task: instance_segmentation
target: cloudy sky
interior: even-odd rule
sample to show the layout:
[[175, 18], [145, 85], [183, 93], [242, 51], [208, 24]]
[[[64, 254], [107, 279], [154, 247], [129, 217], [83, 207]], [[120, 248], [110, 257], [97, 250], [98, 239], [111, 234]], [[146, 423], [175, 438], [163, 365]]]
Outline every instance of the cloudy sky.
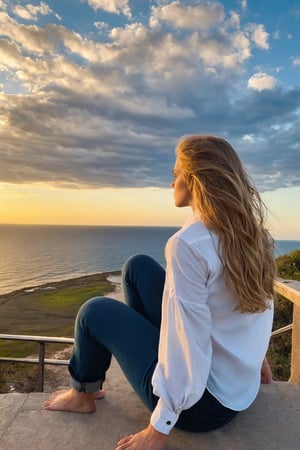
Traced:
[[174, 208], [170, 186], [176, 141], [182, 134], [210, 133], [227, 138], [237, 151], [271, 211], [270, 226], [275, 238], [300, 239], [300, 157], [300, 5], [298, 1], [248, 0], [207, 1], [121, 0], [56, 0], [34, 1], [0, 0], [0, 223], [39, 223], [179, 225], [187, 212]]

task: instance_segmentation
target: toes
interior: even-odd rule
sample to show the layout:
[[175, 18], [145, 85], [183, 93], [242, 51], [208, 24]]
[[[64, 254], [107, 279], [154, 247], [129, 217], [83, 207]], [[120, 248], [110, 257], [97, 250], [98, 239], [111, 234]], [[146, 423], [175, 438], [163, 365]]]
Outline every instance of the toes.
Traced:
[[105, 394], [105, 391], [103, 390], [98, 390], [98, 391], [94, 393], [94, 398], [99, 400], [100, 399], [104, 398]]
[[57, 390], [59, 391], [55, 391], [51, 394], [51, 398], [57, 397], [57, 396], [67, 392], [67, 390]]
[[43, 403], [43, 408], [46, 409], [50, 409], [52, 404], [53, 403], [49, 401], [51, 400], [47, 400], [47, 401]]
[[51, 408], [51, 404], [49, 401], [48, 403], [44, 403], [43, 405], [43, 409], [48, 410], [52, 409]]
[[127, 436], [121, 439], [117, 444], [118, 446], [126, 443], [130, 441], [133, 435], [128, 435], [130, 436]]

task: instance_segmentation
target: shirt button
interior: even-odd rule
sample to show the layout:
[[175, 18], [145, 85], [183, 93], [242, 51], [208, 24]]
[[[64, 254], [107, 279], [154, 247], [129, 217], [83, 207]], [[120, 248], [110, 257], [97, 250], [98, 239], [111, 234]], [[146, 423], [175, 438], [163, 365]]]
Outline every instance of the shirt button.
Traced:
[[171, 421], [167, 421], [166, 423], [167, 425], [171, 425]]

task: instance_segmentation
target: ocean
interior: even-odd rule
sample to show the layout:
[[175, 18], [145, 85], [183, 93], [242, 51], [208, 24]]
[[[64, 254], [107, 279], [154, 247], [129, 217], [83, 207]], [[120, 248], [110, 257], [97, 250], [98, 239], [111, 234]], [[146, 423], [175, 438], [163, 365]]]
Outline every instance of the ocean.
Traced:
[[[164, 266], [164, 247], [167, 240], [173, 233], [177, 231], [179, 227], [156, 227], [82, 226], [15, 225], [0, 225], [0, 294], [4, 294], [15, 290], [37, 286], [49, 282], [58, 281], [101, 272], [120, 270], [127, 258], [132, 255], [142, 253], [150, 255]], [[277, 240], [275, 250], [275, 257], [300, 248], [300, 241]]]

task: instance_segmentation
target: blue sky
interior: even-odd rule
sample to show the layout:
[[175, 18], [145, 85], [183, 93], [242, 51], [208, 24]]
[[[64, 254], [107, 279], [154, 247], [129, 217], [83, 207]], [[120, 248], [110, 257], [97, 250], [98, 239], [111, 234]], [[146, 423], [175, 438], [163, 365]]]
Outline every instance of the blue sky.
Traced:
[[[10, 1], [0, 0], [0, 131], [1, 139], [0, 194], [1, 222], [47, 223], [180, 224], [182, 213], [174, 214], [169, 188], [176, 141], [184, 134], [211, 133], [228, 139], [237, 151], [273, 214], [271, 229], [277, 238], [300, 238], [300, 213], [297, 209], [300, 191], [299, 159], [300, 149], [300, 3], [295, 1], [162, 1], [96, 0]], [[102, 216], [97, 209], [97, 200], [101, 202]]]

